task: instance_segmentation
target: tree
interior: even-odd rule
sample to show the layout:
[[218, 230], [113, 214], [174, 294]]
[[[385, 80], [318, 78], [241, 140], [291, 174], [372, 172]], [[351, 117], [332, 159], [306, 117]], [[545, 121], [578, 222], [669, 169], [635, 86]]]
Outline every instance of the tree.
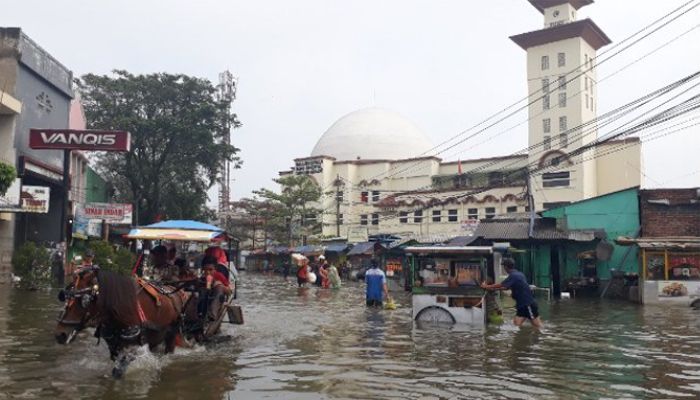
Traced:
[[0, 161], [0, 196], [5, 195], [7, 191], [15, 180], [17, 176], [15, 168], [13, 166]]
[[302, 244], [306, 244], [307, 237], [314, 234], [319, 234], [321, 230], [321, 223], [320, 218], [322, 210], [317, 207], [323, 191], [309, 175], [289, 175], [273, 180], [281, 186], [281, 194], [264, 188], [254, 192], [261, 197], [270, 201], [277, 206], [276, 212], [270, 214], [278, 222], [285, 226], [287, 233], [287, 242], [290, 246], [299, 239]]
[[239, 149], [222, 141], [231, 131], [241, 125], [236, 115], [230, 112], [230, 104], [216, 98], [216, 88], [207, 80], [180, 74], [162, 74], [136, 75], [117, 69], [112, 76], [87, 74], [78, 83], [84, 104], [89, 127], [95, 129], [126, 130], [131, 133], [131, 151], [126, 153], [102, 153], [97, 158], [98, 169], [113, 183], [119, 200], [135, 204], [138, 222], [142, 224], [152, 222], [159, 217], [203, 219], [211, 215], [206, 207], [207, 191], [215, 182], [223, 161], [230, 160], [239, 168], [240, 160], [236, 155]]
[[286, 243], [287, 239], [287, 230], [284, 224], [284, 217], [280, 217], [281, 213], [281, 204], [268, 200], [261, 200], [257, 198], [243, 198], [232, 204], [233, 212], [227, 216], [225, 223], [226, 230], [239, 240], [245, 248], [254, 248], [265, 247], [268, 242]]

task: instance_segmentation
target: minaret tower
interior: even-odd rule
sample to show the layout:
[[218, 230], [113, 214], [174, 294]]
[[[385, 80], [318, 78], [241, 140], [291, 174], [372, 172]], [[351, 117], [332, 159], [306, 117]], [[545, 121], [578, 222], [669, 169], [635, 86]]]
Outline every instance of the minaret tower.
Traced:
[[513, 36], [512, 40], [527, 52], [527, 75], [530, 98], [529, 113], [529, 146], [536, 146], [530, 150], [529, 164], [539, 166], [552, 166], [545, 173], [532, 179], [532, 189], [537, 210], [592, 197], [597, 196], [596, 162], [592, 153], [568, 157], [569, 152], [597, 139], [597, 132], [593, 127], [576, 128], [596, 117], [597, 105], [596, 51], [611, 42], [602, 30], [590, 19], [577, 20], [577, 12], [581, 7], [592, 4], [594, 0], [528, 0], [530, 4], [544, 15], [544, 29]]

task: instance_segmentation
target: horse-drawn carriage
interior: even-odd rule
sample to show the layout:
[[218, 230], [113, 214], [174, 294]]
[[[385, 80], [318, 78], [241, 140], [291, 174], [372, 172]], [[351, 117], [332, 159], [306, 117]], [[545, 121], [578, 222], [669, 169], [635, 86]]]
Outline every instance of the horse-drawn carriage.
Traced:
[[[112, 372], [115, 377], [121, 376], [131, 360], [129, 354], [123, 350], [131, 346], [148, 344], [151, 351], [161, 344], [165, 344], [165, 352], [172, 352], [176, 346], [191, 347], [196, 343], [208, 342], [217, 335], [226, 316], [231, 323], [242, 323], [242, 313], [240, 307], [233, 305], [235, 290], [212, 291], [202, 278], [194, 274], [180, 281], [160, 282], [148, 280], [146, 252], [142, 252], [133, 270], [133, 276], [129, 277], [94, 267], [87, 267], [76, 271], [73, 281], [59, 295], [59, 299], [66, 304], [57, 324], [55, 336], [59, 343], [69, 344], [78, 332], [88, 327], [95, 328], [95, 336], [106, 341], [112, 358], [116, 364]], [[216, 244], [230, 239], [223, 230], [214, 226], [193, 221], [166, 221], [161, 223], [134, 229], [126, 236], [131, 240], [172, 241], [205, 244]], [[227, 262], [222, 260], [217, 266], [227, 278], [234, 276]]]

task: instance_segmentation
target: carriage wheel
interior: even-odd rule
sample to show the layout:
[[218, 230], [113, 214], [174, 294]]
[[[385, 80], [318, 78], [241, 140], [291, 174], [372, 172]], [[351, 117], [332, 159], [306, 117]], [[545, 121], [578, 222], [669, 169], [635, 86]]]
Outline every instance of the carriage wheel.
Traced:
[[437, 324], [453, 324], [456, 322], [453, 316], [447, 311], [439, 307], [434, 306], [430, 306], [420, 311], [416, 317], [416, 321], [423, 322], [427, 322]]

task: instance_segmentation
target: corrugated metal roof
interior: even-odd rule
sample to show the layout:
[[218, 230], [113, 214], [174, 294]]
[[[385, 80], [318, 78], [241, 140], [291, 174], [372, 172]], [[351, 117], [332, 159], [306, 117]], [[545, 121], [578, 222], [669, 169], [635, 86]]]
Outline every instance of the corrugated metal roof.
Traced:
[[456, 237], [449, 241], [446, 245], [449, 246], [466, 246], [474, 242], [474, 241], [478, 239], [478, 236], [477, 236], [471, 235], [473, 236], [460, 236]]
[[354, 247], [348, 252], [347, 256], [356, 255], [373, 255], [375, 250], [375, 246], [378, 246], [382, 248], [385, 247], [377, 242], [362, 242], [354, 245]]
[[[530, 239], [529, 232], [529, 221], [521, 221], [485, 220], [480, 223], [475, 232], [474, 236], [492, 240], [525, 240]], [[535, 220], [532, 239], [539, 240], [567, 240], [585, 242], [592, 241], [605, 236], [600, 233], [601, 230], [561, 230], [557, 229], [555, 220], [541, 218]]]

